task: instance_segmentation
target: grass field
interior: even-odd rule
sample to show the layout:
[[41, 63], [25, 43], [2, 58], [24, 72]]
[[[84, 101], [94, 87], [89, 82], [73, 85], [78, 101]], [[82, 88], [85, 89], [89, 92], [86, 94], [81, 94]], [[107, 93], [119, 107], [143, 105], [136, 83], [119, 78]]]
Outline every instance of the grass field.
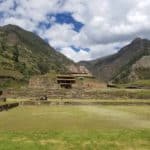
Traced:
[[22, 106], [8, 111], [4, 111], [0, 113], [0, 150], [14, 150], [18, 149], [25, 150], [71, 150], [94, 150], [149, 150], [150, 148], [150, 106]]

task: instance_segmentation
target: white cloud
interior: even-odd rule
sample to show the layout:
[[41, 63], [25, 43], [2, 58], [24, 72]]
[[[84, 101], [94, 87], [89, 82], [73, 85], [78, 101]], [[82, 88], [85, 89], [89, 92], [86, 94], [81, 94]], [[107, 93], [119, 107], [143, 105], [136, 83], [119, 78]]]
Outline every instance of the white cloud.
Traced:
[[75, 51], [71, 48], [69, 47], [65, 47], [67, 48], [63, 48], [61, 51], [61, 53], [62, 53], [68, 57], [68, 58], [73, 59], [74, 59], [75, 62], [77, 62], [81, 60], [91, 60], [90, 56], [88, 52], [81, 49], [80, 51]]
[[[132, 40], [138, 36], [146, 38], [150, 38], [150, 0], [114, 0], [116, 1], [108, 0], [45, 0], [41, 1], [33, 0], [4, 0], [0, 5], [0, 12], [3, 12], [4, 17], [0, 17], [0, 25], [9, 24], [9, 23], [16, 24], [28, 30], [37, 31], [41, 37], [48, 39], [50, 44], [59, 50], [64, 54], [76, 61], [85, 59], [86, 60], [93, 59], [117, 52], [116, 47], [120, 47]], [[58, 24], [55, 17], [50, 18], [46, 15], [51, 14], [60, 13], [62, 12], [70, 12], [76, 21], [82, 22], [84, 26], [79, 33], [74, 30], [73, 24]], [[53, 25], [50, 29], [44, 28], [38, 28], [38, 24], [41, 22], [49, 22]], [[73, 45], [78, 48], [81, 50], [77, 52], [69, 46]], [[14, 1], [18, 6], [15, 10], [11, 9], [14, 7]], [[84, 48], [88, 48], [91, 50], [87, 52], [82, 49]]]
[[43, 34], [43, 38], [44, 37], [48, 39], [49, 39], [51, 45], [58, 48], [68, 47], [72, 45], [73, 37], [78, 33], [73, 30], [73, 25], [63, 24], [64, 25], [57, 24], [53, 24], [53, 25], [50, 29], [46, 30]]
[[3, 23], [6, 24], [14, 24], [26, 29], [32, 31], [36, 28], [36, 24], [30, 20], [22, 18], [18, 18], [10, 17], [6, 19], [4, 19]]

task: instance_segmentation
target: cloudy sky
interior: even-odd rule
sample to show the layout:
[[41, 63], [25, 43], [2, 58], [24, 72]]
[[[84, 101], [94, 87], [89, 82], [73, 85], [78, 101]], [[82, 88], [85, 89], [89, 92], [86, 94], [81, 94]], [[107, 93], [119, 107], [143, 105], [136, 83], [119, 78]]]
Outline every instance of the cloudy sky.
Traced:
[[120, 48], [128, 43], [132, 40], [137, 37], [150, 38], [150, 0], [85, 0], [0, 0], [0, 25], [13, 24], [21, 26], [23, 28], [36, 33], [48, 42], [52, 46], [56, 49], [75, 61], [85, 60], [89, 60], [108, 55], [117, 52]]

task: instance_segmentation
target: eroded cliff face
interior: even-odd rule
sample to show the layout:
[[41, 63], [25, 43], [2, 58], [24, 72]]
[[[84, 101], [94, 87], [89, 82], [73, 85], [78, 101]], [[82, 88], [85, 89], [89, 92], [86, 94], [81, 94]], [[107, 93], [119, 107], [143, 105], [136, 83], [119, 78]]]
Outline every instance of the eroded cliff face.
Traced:
[[130, 80], [128, 81], [141, 80], [146, 79], [150, 79], [150, 56], [143, 56], [142, 58], [138, 60], [135, 64], [132, 65], [131, 72], [128, 78]]
[[70, 74], [85, 74], [93, 76], [92, 75], [92, 74], [85, 66], [77, 64], [73, 64], [73, 65], [68, 66], [68, 70]]

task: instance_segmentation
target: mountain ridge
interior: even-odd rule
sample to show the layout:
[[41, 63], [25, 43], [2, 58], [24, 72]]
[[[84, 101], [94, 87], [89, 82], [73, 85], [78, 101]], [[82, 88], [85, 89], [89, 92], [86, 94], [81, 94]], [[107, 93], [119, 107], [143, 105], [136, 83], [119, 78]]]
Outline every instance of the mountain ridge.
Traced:
[[17, 26], [13, 25], [7, 25], [0, 28], [0, 82], [6, 81], [11, 79], [16, 80], [28, 80], [33, 75], [37, 75], [44, 74], [52, 72], [61, 73], [67, 73], [69, 70], [69, 66], [75, 65], [73, 66], [78, 67], [80, 65], [85, 66], [98, 80], [107, 82], [110, 81], [116, 83], [123, 83], [127, 81], [138, 79], [144, 79], [144, 75], [146, 79], [150, 79], [150, 73], [149, 68], [143, 67], [144, 62], [148, 62], [149, 57], [143, 57], [150, 55], [150, 40], [145, 39], [137, 38], [131, 42], [131, 43], [124, 47], [117, 53], [105, 57], [90, 61], [82, 61], [77, 64], [53, 48], [45, 41], [34, 33], [25, 30]]
[[[132, 65], [133, 65], [144, 56], [149, 55], [150, 55], [150, 41], [146, 39], [137, 38], [134, 40], [129, 44], [121, 49], [119, 52], [109, 56], [101, 58], [91, 61], [82, 61], [78, 63], [81, 65], [83, 65], [89, 69], [96, 77], [98, 79], [102, 81], [108, 82], [109, 81], [117, 83], [126, 82], [130, 80], [129, 76], [130, 76]], [[150, 79], [150, 74], [149, 77]], [[142, 78], [144, 78], [143, 76]]]

